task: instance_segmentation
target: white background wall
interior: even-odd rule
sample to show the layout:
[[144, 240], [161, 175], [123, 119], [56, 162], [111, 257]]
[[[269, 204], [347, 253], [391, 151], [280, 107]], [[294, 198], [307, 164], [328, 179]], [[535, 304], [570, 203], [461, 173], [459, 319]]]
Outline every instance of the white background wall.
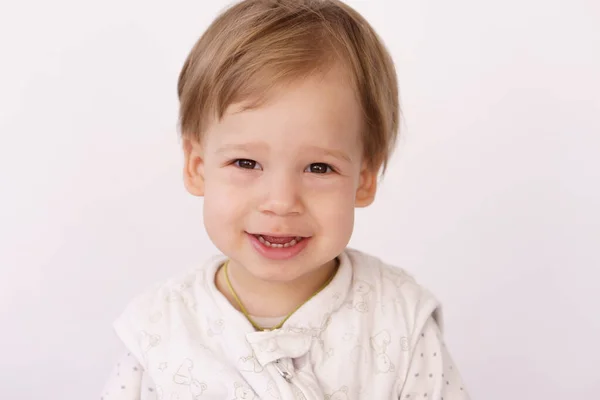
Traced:
[[[397, 62], [404, 116], [402, 141], [374, 207], [359, 211], [352, 245], [408, 269], [445, 303], [447, 342], [474, 398], [493, 400], [597, 398], [600, 391], [600, 271], [600, 3], [596, 0], [431, 0], [373, 1], [350, 1], [381, 33]], [[2, 1], [0, 20], [0, 390], [5, 399], [96, 399], [121, 347], [111, 329], [111, 322], [133, 295], [154, 282], [201, 261], [215, 251], [202, 229], [201, 201], [185, 193], [181, 181], [181, 158], [176, 128], [177, 111], [176, 78], [188, 51], [225, 1], [58, 0]]]

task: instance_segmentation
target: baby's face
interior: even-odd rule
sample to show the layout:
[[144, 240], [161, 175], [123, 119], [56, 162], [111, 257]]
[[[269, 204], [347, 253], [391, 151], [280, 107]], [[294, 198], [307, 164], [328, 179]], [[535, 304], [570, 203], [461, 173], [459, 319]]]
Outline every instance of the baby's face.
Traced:
[[[201, 148], [203, 158], [202, 173], [204, 177], [204, 220], [207, 231], [214, 244], [234, 262], [241, 264], [257, 278], [273, 281], [291, 281], [318, 268], [334, 258], [347, 246], [353, 227], [355, 205], [365, 206], [363, 184], [377, 175], [365, 168], [360, 134], [363, 126], [362, 112], [352, 86], [342, 80], [334, 71], [323, 77], [314, 77], [278, 91], [257, 109], [244, 110], [238, 105], [232, 105], [221, 121], [213, 124], [206, 133]], [[363, 194], [357, 204], [357, 191]]]

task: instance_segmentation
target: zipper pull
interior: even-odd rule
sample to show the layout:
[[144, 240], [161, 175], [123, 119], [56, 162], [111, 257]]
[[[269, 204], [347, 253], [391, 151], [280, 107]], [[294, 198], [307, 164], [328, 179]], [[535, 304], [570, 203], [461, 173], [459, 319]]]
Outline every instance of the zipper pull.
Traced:
[[279, 359], [275, 361], [275, 367], [281, 376], [290, 384], [293, 377], [293, 375], [285, 369], [284, 368], [281, 364], [281, 359]]

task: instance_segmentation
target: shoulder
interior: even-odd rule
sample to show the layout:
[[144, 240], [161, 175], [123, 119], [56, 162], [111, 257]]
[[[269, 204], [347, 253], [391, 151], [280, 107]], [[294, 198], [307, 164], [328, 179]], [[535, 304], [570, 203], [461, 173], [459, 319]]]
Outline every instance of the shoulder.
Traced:
[[347, 249], [346, 254], [353, 266], [355, 289], [367, 284], [373, 298], [374, 310], [384, 318], [390, 318], [405, 326], [407, 332], [419, 332], [425, 325], [429, 318], [433, 317], [441, 328], [442, 324], [442, 314], [441, 305], [437, 298], [426, 288], [419, 283], [414, 277], [403, 268], [390, 264], [375, 256], [353, 249]]
[[173, 324], [179, 324], [198, 310], [199, 303], [204, 303], [209, 296], [209, 281], [208, 277], [213, 269], [222, 261], [223, 256], [214, 256], [202, 265], [189, 268], [161, 282], [155, 284], [144, 290], [130, 301], [114, 322], [113, 326], [117, 335], [124, 343], [128, 349], [142, 363], [144, 349], [148, 349], [157, 345], [168, 336]]
[[160, 282], [155, 283], [136, 295], [127, 305], [124, 311], [125, 313], [142, 312], [158, 308], [162, 308], [167, 305], [174, 302], [179, 301], [185, 304], [190, 302], [189, 296], [193, 294], [200, 287], [204, 287], [205, 275], [207, 265], [203, 265], [199, 267], [189, 268]]

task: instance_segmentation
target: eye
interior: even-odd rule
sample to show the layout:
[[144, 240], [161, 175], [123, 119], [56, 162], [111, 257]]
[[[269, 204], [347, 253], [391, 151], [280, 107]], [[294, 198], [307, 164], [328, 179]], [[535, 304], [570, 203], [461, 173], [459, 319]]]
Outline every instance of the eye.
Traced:
[[259, 165], [256, 161], [248, 159], [238, 159], [234, 161], [234, 165], [235, 165], [240, 168], [245, 169], [260, 169]]
[[312, 163], [306, 168], [305, 172], [308, 172], [318, 174], [324, 174], [328, 173], [333, 172], [333, 171], [332, 167], [328, 164], [324, 163]]

